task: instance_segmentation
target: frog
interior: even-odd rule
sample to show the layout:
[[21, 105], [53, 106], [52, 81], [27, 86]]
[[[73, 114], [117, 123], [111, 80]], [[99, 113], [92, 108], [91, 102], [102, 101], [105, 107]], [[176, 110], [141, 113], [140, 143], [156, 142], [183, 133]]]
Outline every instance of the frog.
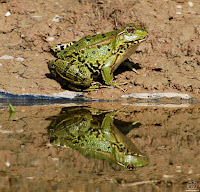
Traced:
[[147, 156], [140, 152], [132, 141], [118, 129], [114, 122], [116, 114], [119, 114], [119, 111], [103, 111], [83, 106], [81, 107], [71, 107], [63, 108], [60, 113], [56, 116], [51, 117], [46, 120], [51, 120], [51, 122], [47, 128], [51, 144], [56, 147], [69, 147], [74, 149], [78, 151], [88, 158], [93, 158], [107, 161], [118, 165], [125, 168], [126, 170], [130, 171], [134, 170], [138, 167], [146, 166], [148, 162]]
[[[113, 73], [119, 66], [122, 63], [131, 55], [135, 52], [140, 43], [147, 39], [149, 33], [144, 29], [136, 27], [135, 24], [130, 23], [123, 29], [100, 34], [86, 36], [77, 41], [68, 42], [51, 47], [51, 51], [57, 59], [48, 62], [48, 66], [49, 70], [52, 75], [60, 84], [68, 87], [73, 90], [93, 90], [97, 88], [106, 87], [110, 87], [121, 88], [120, 85], [115, 82]], [[100, 82], [103, 81], [103, 84]]]

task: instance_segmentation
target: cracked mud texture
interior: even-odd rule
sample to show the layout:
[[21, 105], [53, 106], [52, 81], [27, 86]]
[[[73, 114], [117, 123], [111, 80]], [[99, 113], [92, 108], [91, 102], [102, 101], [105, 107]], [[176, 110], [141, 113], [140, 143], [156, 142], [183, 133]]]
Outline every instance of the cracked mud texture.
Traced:
[[[192, 3], [185, 0], [167, 1], [146, 1], [128, 0], [124, 1], [116, 0], [106, 0], [102, 1], [92, 0], [83, 1], [73, 0], [42, 1], [24, 0], [1, 0], [0, 3], [0, 59], [0, 90], [21, 94], [25, 93], [50, 94], [63, 91], [62, 86], [49, 76], [49, 71], [47, 67], [47, 62], [54, 58], [49, 51], [51, 46], [62, 42], [78, 40], [87, 35], [91, 35], [123, 28], [128, 23], [134, 23], [138, 26], [144, 27], [149, 33], [149, 37], [145, 42], [141, 44], [136, 53], [131, 56], [129, 60], [138, 66], [139, 75], [124, 67], [120, 66], [114, 74], [117, 83], [127, 82], [127, 85], [122, 86], [126, 94], [134, 92], [176, 92], [187, 93], [191, 95], [199, 96], [200, 90], [200, 4], [198, 0], [193, 0]], [[104, 88], [87, 94], [88, 97], [95, 98], [118, 99], [123, 93], [121, 90], [112, 88]], [[5, 59], [4, 55], [13, 56]]]

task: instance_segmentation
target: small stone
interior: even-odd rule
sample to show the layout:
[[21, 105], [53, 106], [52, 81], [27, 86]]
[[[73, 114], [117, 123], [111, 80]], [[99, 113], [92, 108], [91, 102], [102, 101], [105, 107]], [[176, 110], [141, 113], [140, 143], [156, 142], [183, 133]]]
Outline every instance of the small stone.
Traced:
[[30, 16], [33, 18], [41, 18], [43, 16], [39, 16], [35, 15], [36, 16]]
[[1, 56], [0, 59], [6, 59], [4, 60], [10, 59], [14, 59], [14, 57], [13, 56], [5, 55], [3, 56]]
[[129, 88], [132, 89], [133, 87], [134, 86], [130, 85]]
[[191, 168], [188, 172], [188, 174], [192, 174], [193, 172], [193, 170]]
[[181, 172], [181, 166], [176, 166], [176, 172], [179, 173]]
[[52, 158], [53, 161], [59, 161], [59, 158]]
[[188, 5], [191, 7], [193, 7], [193, 2], [190, 2], [189, 0]]
[[34, 177], [25, 177], [30, 180], [34, 179]]
[[1, 133], [5, 134], [9, 134], [13, 133], [13, 131], [5, 130], [0, 130]]
[[8, 11], [5, 15], [7, 17], [11, 15], [12, 14]]
[[177, 15], [180, 15], [182, 13], [180, 12], [176, 12]]
[[10, 167], [10, 162], [6, 161], [6, 163], [5, 163], [7, 167]]
[[16, 130], [17, 133], [21, 133], [25, 131], [22, 129], [19, 130]]
[[0, 63], [0, 66], [2, 66], [2, 63]]
[[176, 8], [181, 9], [183, 7], [181, 5], [177, 5]]
[[173, 178], [173, 175], [163, 175], [164, 178]]
[[48, 37], [47, 36], [46, 41], [50, 41], [49, 42], [54, 40], [54, 37]]
[[52, 19], [52, 21], [57, 22], [58, 22], [62, 19], [64, 19], [64, 17], [57, 15]]
[[25, 59], [21, 57], [17, 57], [16, 60], [19, 61], [24, 61]]

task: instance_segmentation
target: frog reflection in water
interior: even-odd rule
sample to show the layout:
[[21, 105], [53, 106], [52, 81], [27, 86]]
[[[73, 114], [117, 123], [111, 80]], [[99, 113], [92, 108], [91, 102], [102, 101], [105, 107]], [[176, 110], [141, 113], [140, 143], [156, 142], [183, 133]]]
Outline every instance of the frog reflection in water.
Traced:
[[84, 37], [78, 41], [74, 42], [67, 42], [63, 44], [58, 44], [50, 49], [57, 58], [56, 60], [53, 60], [48, 63], [48, 67], [51, 73], [56, 80], [74, 90], [92, 90], [98, 87], [103, 87], [103, 85], [96, 81], [99, 77], [102, 77], [106, 85], [115, 87], [120, 88], [119, 84], [115, 83], [114, 80], [113, 73], [123, 61], [125, 61], [130, 55], [134, 53], [140, 43], [144, 41], [147, 38], [148, 34], [146, 30], [138, 28], [133, 24], [129, 24], [122, 30], [116, 30], [111, 32], [89, 36]]
[[116, 163], [124, 167], [128, 170], [132, 170], [136, 167], [146, 166], [148, 164], [147, 157], [139, 151], [129, 138], [124, 135], [114, 124], [114, 117], [117, 112], [113, 111], [109, 112], [96, 111], [90, 108], [82, 107], [72, 107], [70, 108], [63, 108], [59, 115], [52, 117], [48, 118], [48, 120], [52, 120], [48, 127], [48, 131], [50, 138], [51, 144], [54, 146], [61, 146], [70, 147], [77, 150], [87, 157], [102, 159], [112, 162]]

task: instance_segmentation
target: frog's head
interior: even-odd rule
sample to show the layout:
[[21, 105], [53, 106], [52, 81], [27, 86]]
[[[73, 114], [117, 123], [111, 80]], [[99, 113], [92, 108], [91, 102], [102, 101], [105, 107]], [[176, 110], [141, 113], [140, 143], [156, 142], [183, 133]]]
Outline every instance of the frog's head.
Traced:
[[148, 160], [147, 157], [141, 154], [119, 154], [117, 155], [118, 163], [119, 164], [124, 167], [128, 170], [133, 170], [138, 167], [142, 167], [147, 165], [148, 164]]
[[118, 43], [121, 44], [131, 43], [136, 44], [140, 43], [146, 39], [148, 35], [148, 32], [146, 30], [138, 28], [133, 24], [129, 24], [124, 28], [126, 29], [122, 30], [119, 34], [118, 32], [117, 39]]

